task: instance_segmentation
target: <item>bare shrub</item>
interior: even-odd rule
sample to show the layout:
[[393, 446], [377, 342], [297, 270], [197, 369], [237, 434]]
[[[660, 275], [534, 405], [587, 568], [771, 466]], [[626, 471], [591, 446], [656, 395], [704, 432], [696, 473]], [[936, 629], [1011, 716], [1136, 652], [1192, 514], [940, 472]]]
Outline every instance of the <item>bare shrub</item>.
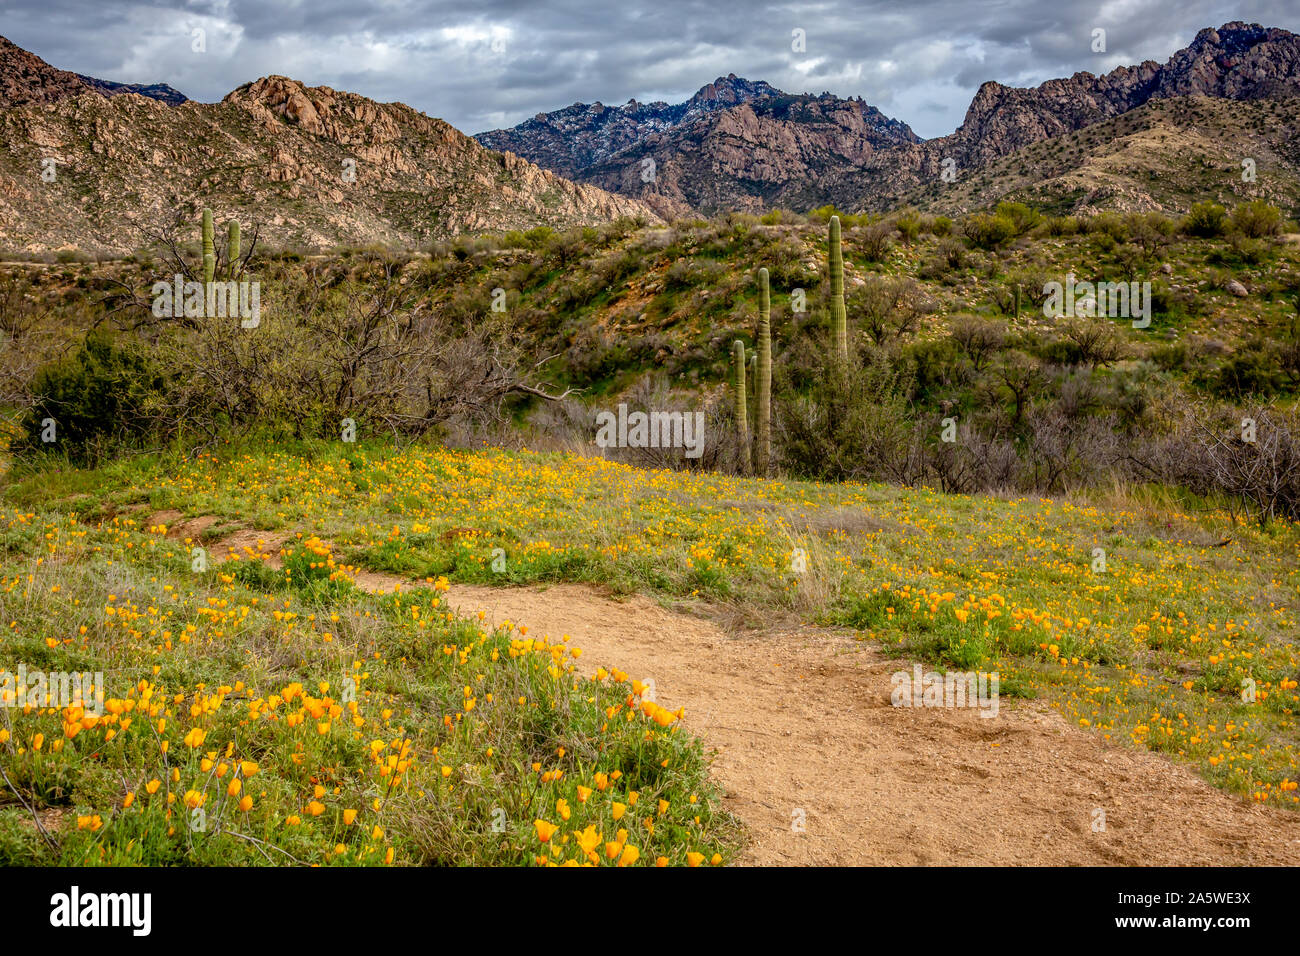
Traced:
[[1300, 415], [1294, 410], [1284, 411], [1267, 407], [1254, 407], [1237, 416], [1219, 416], [1217, 420], [1196, 419], [1203, 443], [1204, 454], [1197, 462], [1215, 487], [1240, 500], [1252, 509], [1261, 527], [1278, 518], [1300, 519]]

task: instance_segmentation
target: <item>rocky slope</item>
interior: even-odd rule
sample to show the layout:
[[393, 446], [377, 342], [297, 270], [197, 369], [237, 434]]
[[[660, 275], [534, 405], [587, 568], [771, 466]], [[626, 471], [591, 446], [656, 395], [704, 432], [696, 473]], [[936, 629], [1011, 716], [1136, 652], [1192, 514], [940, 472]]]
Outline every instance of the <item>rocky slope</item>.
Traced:
[[671, 105], [661, 101], [645, 104], [632, 100], [621, 107], [579, 103], [550, 113], [542, 113], [514, 128], [480, 133], [475, 138], [489, 148], [517, 153], [567, 178], [576, 179], [588, 168], [605, 162], [648, 137], [764, 96], [776, 95], [780, 92], [765, 82], [751, 82], [731, 74], [704, 86], [688, 102]]
[[[773, 206], [805, 208], [829, 202], [848, 210], [887, 208], [912, 191], [940, 182], [945, 160], [951, 160], [959, 180], [1016, 151], [1115, 118], [1154, 100], [1200, 96], [1244, 101], [1288, 96], [1300, 92], [1300, 37], [1285, 30], [1234, 22], [1199, 32], [1193, 43], [1163, 64], [1149, 61], [1098, 76], [1083, 72], [1026, 90], [985, 82], [970, 104], [962, 126], [951, 135], [922, 142], [902, 123], [888, 119], [862, 101], [780, 94], [764, 84], [746, 82], [737, 104], [691, 114], [671, 123], [622, 121], [618, 136], [597, 149], [564, 152], [560, 138], [583, 142], [599, 138], [599, 115], [576, 106], [557, 114], [544, 114], [512, 130], [480, 134], [481, 138], [580, 180], [643, 199], [671, 213], [688, 206], [706, 212], [732, 208], [753, 210]], [[645, 176], [646, 159], [654, 159], [654, 177]]]
[[0, 109], [38, 103], [47, 103], [93, 91], [105, 96], [114, 96], [126, 93], [135, 93], [174, 105], [185, 102], [187, 97], [165, 84], [122, 84], [73, 73], [53, 67], [37, 56], [19, 47], [0, 35]]
[[1032, 89], [1015, 89], [991, 81], [983, 84], [971, 103], [962, 126], [953, 135], [932, 142], [969, 169], [1033, 143], [1082, 128], [1126, 112], [1155, 99], [1188, 96], [1208, 96], [1242, 101], [1300, 93], [1300, 36], [1284, 30], [1234, 21], [1217, 29], [1202, 29], [1190, 46], [1177, 52], [1163, 66], [1151, 60], [1136, 66], [1120, 67], [1100, 77], [1083, 71], [1067, 79], [1054, 79]]
[[[1153, 100], [1113, 118], [1027, 146], [986, 163], [949, 185], [936, 178], [902, 196], [897, 204], [954, 216], [1012, 198], [1054, 212], [1084, 212], [1096, 210], [1184, 212], [1195, 202], [1211, 199], [1230, 206], [1244, 200], [1261, 198], [1293, 214], [1300, 209], [1300, 96], [1286, 96], [1242, 102], [1206, 96], [1182, 96]], [[1250, 159], [1254, 180], [1243, 179], [1245, 159]]]
[[[219, 219], [235, 216], [271, 243], [313, 247], [380, 242], [411, 246], [454, 234], [547, 226], [591, 225], [623, 216], [656, 219], [643, 203], [563, 179], [516, 156], [492, 152], [445, 123], [400, 104], [380, 104], [357, 95], [271, 76], [238, 88], [217, 105], [187, 102], [174, 106], [138, 95], [51, 95], [0, 111], [0, 248], [31, 250], [74, 247], [96, 251], [130, 251], [177, 215], [191, 231], [202, 206], [211, 206]], [[43, 160], [54, 159], [55, 180], [42, 179]]]

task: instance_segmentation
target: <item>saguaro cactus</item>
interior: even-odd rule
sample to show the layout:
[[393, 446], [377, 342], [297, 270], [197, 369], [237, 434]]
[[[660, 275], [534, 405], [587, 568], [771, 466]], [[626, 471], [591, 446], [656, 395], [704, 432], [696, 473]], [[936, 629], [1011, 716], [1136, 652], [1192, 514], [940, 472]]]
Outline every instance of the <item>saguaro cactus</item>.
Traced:
[[838, 216], [831, 216], [829, 222], [829, 268], [831, 284], [831, 311], [836, 353], [841, 360], [847, 360], [848, 354], [847, 331], [847, 316], [844, 295], [844, 282], [841, 240], [841, 226]]
[[740, 467], [746, 472], [750, 465], [750, 452], [748, 428], [745, 348], [742, 340], [736, 340], [733, 344], [732, 353], [733, 363], [734, 412], [740, 456]]
[[213, 217], [211, 209], [205, 207], [202, 211], [202, 245], [203, 267], [203, 279], [205, 284], [212, 283], [214, 279], [215, 265], [215, 251], [213, 227]]
[[236, 271], [241, 251], [241, 228], [238, 220], [231, 220], [228, 225], [227, 249], [228, 257], [228, 273], [231, 280], [236, 279]]
[[[749, 410], [748, 421], [753, 424], [757, 418], [757, 391], [754, 384], [748, 386], [747, 405]], [[747, 365], [749, 382], [757, 383], [757, 367], [758, 357], [756, 349], [749, 357]], [[752, 439], [752, 424], [751, 426], [751, 441]]]
[[767, 268], [760, 268], [758, 274], [760, 295], [757, 333], [756, 432], [755, 462], [759, 475], [766, 475], [770, 464], [771, 436], [771, 378], [772, 372], [769, 276]]

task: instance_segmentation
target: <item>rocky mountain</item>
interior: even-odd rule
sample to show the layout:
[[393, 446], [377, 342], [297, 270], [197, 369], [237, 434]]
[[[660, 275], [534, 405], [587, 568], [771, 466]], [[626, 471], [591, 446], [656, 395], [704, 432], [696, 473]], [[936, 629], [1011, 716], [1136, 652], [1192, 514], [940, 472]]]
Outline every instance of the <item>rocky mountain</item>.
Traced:
[[476, 134], [476, 140], [495, 150], [513, 152], [568, 178], [579, 179], [585, 169], [605, 162], [651, 135], [660, 134], [703, 117], [764, 96], [776, 95], [780, 92], [765, 82], [754, 83], [731, 74], [703, 87], [685, 103], [671, 105], [661, 101], [646, 104], [631, 100], [621, 107], [579, 103], [550, 113], [541, 113], [514, 128]]
[[76, 74], [80, 80], [93, 90], [107, 96], [113, 96], [128, 93], [133, 93], [174, 105], [178, 105], [188, 101], [188, 98], [167, 84], [124, 84]]
[[19, 47], [0, 35], [0, 109], [30, 104], [51, 102], [92, 91], [107, 96], [134, 93], [175, 105], [187, 101], [186, 97], [166, 84], [130, 85], [97, 79], [55, 68], [37, 56]]
[[1261, 198], [1293, 214], [1300, 211], [1300, 96], [1282, 96], [1241, 101], [1205, 96], [1180, 96], [1153, 99], [1120, 115], [1027, 146], [983, 164], [949, 184], [935, 177], [903, 195], [896, 204], [954, 216], [1007, 199], [1022, 201], [1051, 212], [1084, 212], [1095, 210], [1184, 212], [1193, 204], [1210, 198], [1229, 207], [1243, 200]]
[[642, 199], [666, 215], [830, 201], [823, 181], [844, 169], [859, 166], [880, 150], [921, 141], [906, 124], [888, 117], [859, 99], [786, 94], [761, 81], [755, 83], [731, 74], [705, 86], [682, 105], [628, 103], [624, 107], [578, 104], [553, 113], [540, 114], [515, 128], [478, 134], [477, 139], [495, 149], [509, 150], [571, 178]]
[[[1234, 21], [1216, 29], [1202, 29], [1191, 44], [1162, 64], [1150, 61], [1097, 76], [1085, 71], [1026, 90], [989, 82], [982, 85], [969, 106], [962, 126], [948, 136], [921, 142], [906, 125], [857, 100], [778, 93], [766, 84], [743, 82], [750, 95], [737, 95], [735, 104], [687, 115], [673, 124], [621, 122], [618, 137], [600, 141], [598, 115], [579, 107], [540, 116], [511, 130], [480, 134], [480, 140], [514, 152], [573, 178], [645, 200], [665, 213], [786, 206], [801, 209], [830, 202], [847, 210], [888, 208], [910, 192], [941, 181], [946, 161], [960, 179], [1022, 149], [1118, 117], [1154, 100], [1201, 96], [1246, 101], [1300, 93], [1300, 36], [1281, 29]], [[564, 137], [580, 142], [602, 141], [602, 149], [564, 150]]]
[[311, 247], [380, 242], [412, 246], [463, 233], [596, 224], [625, 216], [656, 220], [652, 211], [639, 201], [570, 182], [515, 155], [490, 151], [444, 122], [399, 103], [381, 104], [359, 96], [271, 75], [240, 87], [216, 105], [186, 101], [176, 105], [139, 95], [94, 95], [85, 87], [80, 95], [64, 76], [33, 70], [27, 53], [18, 64], [3, 65], [3, 76], [32, 78], [28, 89], [10, 82], [16, 104], [0, 110], [0, 248], [36, 251], [72, 247], [96, 251], [130, 251], [177, 216], [191, 230], [203, 205], [211, 207], [220, 219], [236, 217], [271, 243]]
[[1244, 101], [1300, 93], [1300, 37], [1285, 30], [1234, 21], [1217, 29], [1202, 29], [1188, 47], [1177, 52], [1163, 65], [1150, 60], [1136, 66], [1120, 67], [1100, 77], [1083, 71], [1067, 79], [1053, 79], [1033, 89], [1016, 89], [992, 82], [983, 83], [968, 109], [963, 124], [954, 134], [932, 142], [970, 169], [1028, 145], [1123, 114], [1152, 100], [1186, 96], [1205, 96]]

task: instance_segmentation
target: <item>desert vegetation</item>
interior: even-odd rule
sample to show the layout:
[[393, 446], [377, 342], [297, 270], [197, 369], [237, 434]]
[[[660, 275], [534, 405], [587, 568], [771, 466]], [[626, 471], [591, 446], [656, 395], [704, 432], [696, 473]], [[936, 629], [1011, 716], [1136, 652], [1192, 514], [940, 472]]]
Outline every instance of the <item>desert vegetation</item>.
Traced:
[[[16, 261], [0, 266], [0, 385], [7, 435], [0, 593], [12, 647], [30, 669], [107, 674], [105, 711], [38, 705], [0, 710], [7, 797], [0, 805], [0, 859], [17, 863], [718, 864], [733, 859], [744, 833], [722, 806], [701, 745], [643, 682], [613, 668], [587, 673], [571, 640], [452, 610], [445, 593], [457, 584], [526, 585], [576, 581], [731, 616], [742, 628], [772, 616], [846, 630], [888, 654], [1001, 677], [1005, 697], [1040, 700], [1087, 733], [1170, 756], [1228, 791], [1278, 808], [1296, 808], [1294, 619], [1300, 490], [1299, 264], [1284, 214], [1263, 202], [1194, 205], [1183, 218], [1147, 213], [1060, 216], [1009, 201], [963, 217], [812, 211], [461, 237], [422, 248], [275, 249], [222, 213], [169, 223], [133, 256], [102, 261]], [[592, 414], [618, 403], [647, 412], [701, 412], [706, 446], [696, 458], [676, 448], [596, 448]], [[1149, 320], [1050, 312], [1050, 283], [1150, 283]], [[259, 283], [258, 318], [184, 307], [186, 284]]]
[[[544, 228], [437, 244], [424, 252], [371, 247], [310, 254], [224, 244], [185, 246], [171, 230], [137, 257], [99, 265], [6, 267], [3, 386], [18, 449], [41, 450], [40, 422], [60, 422], [58, 453], [86, 462], [120, 449], [203, 444], [235, 433], [315, 439], [340, 436], [348, 423], [361, 434], [590, 448], [592, 410], [621, 397], [635, 407], [703, 408], [709, 421], [707, 453], [695, 460], [653, 449], [611, 452], [650, 464], [928, 485], [959, 492], [1010, 490], [1057, 494], [1113, 484], [1154, 484], [1221, 499], [1257, 520], [1297, 516], [1295, 394], [1300, 385], [1300, 271], [1280, 210], [1256, 200], [1232, 208], [1197, 203], [1181, 220], [1154, 213], [1060, 218], [1009, 201], [955, 222], [906, 210], [891, 216], [774, 213], [647, 227], [628, 221], [561, 234]], [[263, 291], [264, 327], [251, 331], [222, 316], [156, 316], [150, 289], [172, 275], [207, 278], [209, 249], [218, 275], [257, 276]], [[1125, 317], [1049, 314], [1047, 285], [1086, 277], [1088, 282], [1149, 283], [1149, 319], [1141, 329]], [[1244, 435], [1265, 434], [1270, 451], [1258, 460], [1241, 454]], [[736, 397], [740, 367], [748, 371], [748, 393]]]

